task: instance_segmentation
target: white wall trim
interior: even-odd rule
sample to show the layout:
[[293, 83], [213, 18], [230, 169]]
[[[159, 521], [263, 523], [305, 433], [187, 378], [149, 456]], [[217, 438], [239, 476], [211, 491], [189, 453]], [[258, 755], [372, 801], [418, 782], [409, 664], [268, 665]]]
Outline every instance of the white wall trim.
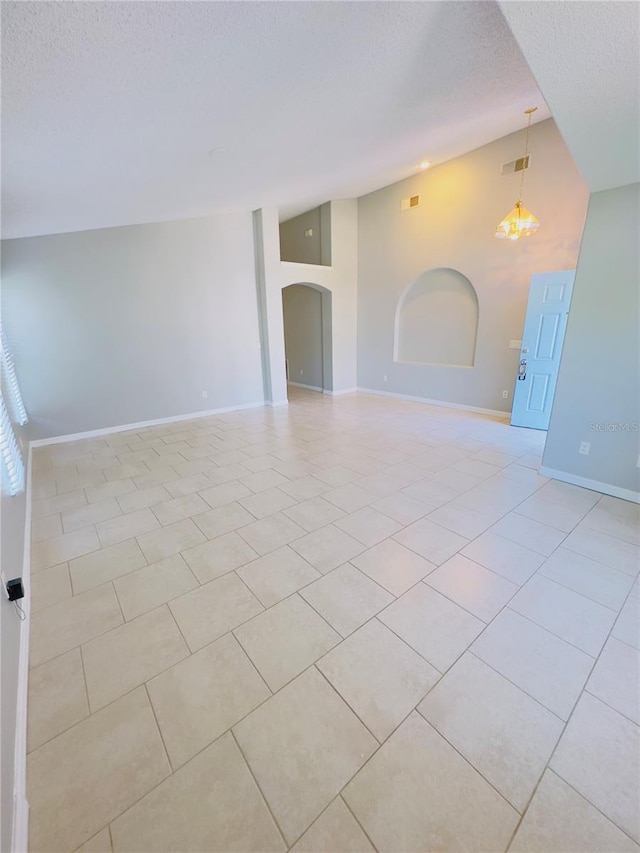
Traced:
[[265, 405], [269, 407], [275, 407], [288, 406], [289, 403], [288, 399], [284, 399], [286, 400], [274, 401], [266, 401]]
[[376, 389], [358, 388], [358, 392], [387, 397], [401, 400], [422, 403], [430, 405], [466, 411], [498, 417], [502, 419], [509, 419], [511, 413], [503, 411], [481, 408], [467, 405], [421, 397], [408, 395], [392, 392], [381, 391]]
[[25, 488], [26, 492], [25, 497], [26, 503], [22, 576], [25, 589], [25, 596], [22, 602], [25, 618], [21, 624], [18, 672], [16, 720], [14, 760], [14, 800], [12, 834], [12, 853], [27, 853], [28, 846], [29, 807], [26, 795], [27, 729], [27, 713], [29, 657], [30, 615], [31, 607], [30, 568], [31, 516], [32, 450], [30, 445], [28, 450], [27, 473]]
[[30, 447], [37, 447], [69, 442], [88, 438], [99, 437], [119, 432], [144, 429], [144, 428], [214, 416], [221, 414], [263, 407], [266, 402], [261, 400], [255, 402], [211, 410], [202, 411], [141, 422], [127, 424], [94, 430], [42, 439], [37, 439], [30, 442]]
[[323, 387], [317, 386], [313, 386], [295, 382], [288, 381], [288, 385], [295, 387], [313, 391], [318, 392], [323, 392]]
[[640, 503], [640, 492], [622, 488], [598, 481], [576, 475], [548, 467], [543, 466], [539, 469], [539, 473], [544, 476], [581, 487], [636, 503]]
[[355, 388], [351, 388], [339, 390], [330, 390], [326, 389], [323, 393], [332, 396], [340, 396], [355, 393], [362, 389]]

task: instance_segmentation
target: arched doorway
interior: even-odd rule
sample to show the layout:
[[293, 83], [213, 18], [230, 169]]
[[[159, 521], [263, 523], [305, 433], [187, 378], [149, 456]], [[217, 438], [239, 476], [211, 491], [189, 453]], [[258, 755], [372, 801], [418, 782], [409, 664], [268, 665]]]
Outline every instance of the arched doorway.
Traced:
[[333, 391], [332, 360], [332, 339], [331, 292], [322, 286], [308, 282], [299, 282], [283, 287], [282, 295], [285, 354], [288, 385], [318, 392]]

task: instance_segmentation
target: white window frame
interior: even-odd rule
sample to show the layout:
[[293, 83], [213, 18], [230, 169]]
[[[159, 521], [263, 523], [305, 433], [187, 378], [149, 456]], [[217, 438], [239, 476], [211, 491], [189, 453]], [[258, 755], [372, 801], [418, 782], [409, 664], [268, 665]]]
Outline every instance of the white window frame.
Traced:
[[[24, 490], [25, 484], [25, 468], [19, 444], [14, 431], [11, 417], [4, 398], [4, 390], [0, 395], [0, 453], [7, 476], [7, 487], [10, 495], [15, 496]], [[18, 383], [13, 360], [7, 344], [4, 328], [0, 325], [0, 333], [2, 377], [2, 386], [11, 392], [11, 406], [15, 422], [22, 426], [28, 422], [28, 418]]]

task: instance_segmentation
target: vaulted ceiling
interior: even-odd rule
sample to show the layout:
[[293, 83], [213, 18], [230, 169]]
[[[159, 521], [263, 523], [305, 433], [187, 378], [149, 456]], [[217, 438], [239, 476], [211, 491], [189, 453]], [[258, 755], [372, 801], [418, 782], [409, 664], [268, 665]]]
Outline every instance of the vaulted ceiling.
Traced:
[[437, 164], [523, 127], [525, 108], [538, 105], [537, 121], [550, 113], [496, 2], [247, 2], [6, 2], [2, 3], [2, 95], [3, 237], [25, 236], [172, 219], [276, 205], [289, 216], [332, 198], [359, 196], [413, 173], [425, 159]]

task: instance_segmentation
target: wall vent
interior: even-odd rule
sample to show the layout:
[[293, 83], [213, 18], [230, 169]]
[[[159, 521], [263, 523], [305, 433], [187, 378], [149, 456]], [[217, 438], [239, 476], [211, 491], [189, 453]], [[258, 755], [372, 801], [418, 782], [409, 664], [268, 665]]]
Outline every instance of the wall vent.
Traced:
[[408, 210], [420, 206], [420, 195], [416, 195], [405, 199], [402, 199], [401, 204], [401, 211]]
[[502, 165], [501, 170], [501, 175], [506, 175], [523, 171], [529, 168], [531, 155], [526, 155], [526, 156], [518, 158]]

